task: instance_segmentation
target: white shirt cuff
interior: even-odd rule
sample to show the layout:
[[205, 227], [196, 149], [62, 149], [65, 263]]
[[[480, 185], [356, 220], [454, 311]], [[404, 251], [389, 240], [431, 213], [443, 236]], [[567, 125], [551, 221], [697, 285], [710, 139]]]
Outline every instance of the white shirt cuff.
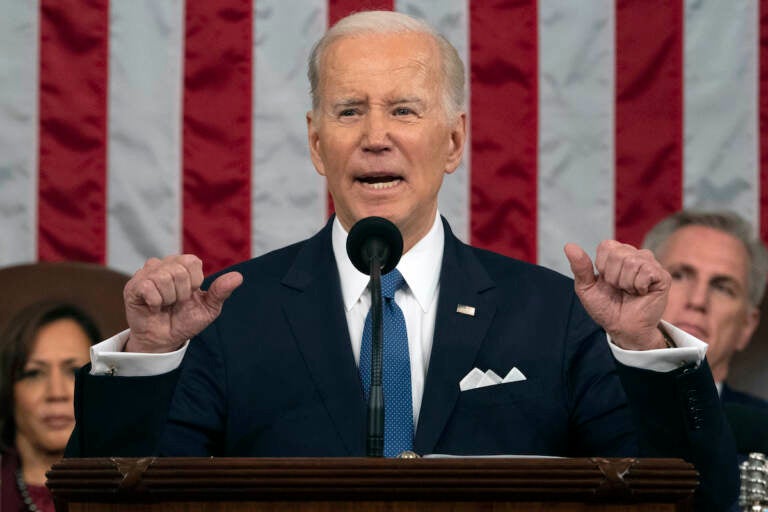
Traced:
[[165, 353], [144, 353], [122, 352], [129, 336], [130, 330], [126, 330], [91, 347], [90, 352], [92, 366], [90, 375], [108, 375], [128, 377], [154, 376], [172, 371], [180, 365], [189, 343], [189, 339], [180, 349], [173, 352]]
[[662, 319], [661, 323], [676, 345], [676, 348], [667, 348], [642, 351], [624, 350], [611, 342], [609, 346], [614, 356], [618, 361], [627, 366], [661, 372], [668, 372], [691, 363], [699, 364], [705, 357], [707, 347], [706, 343], [667, 322]]

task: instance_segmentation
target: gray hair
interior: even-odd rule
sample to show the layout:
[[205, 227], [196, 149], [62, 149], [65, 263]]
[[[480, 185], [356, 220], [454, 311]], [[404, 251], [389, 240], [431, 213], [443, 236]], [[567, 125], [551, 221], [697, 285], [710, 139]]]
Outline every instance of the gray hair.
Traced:
[[308, 76], [313, 110], [318, 109], [322, 58], [327, 48], [335, 41], [344, 37], [352, 37], [370, 34], [418, 33], [427, 35], [433, 38], [439, 49], [443, 79], [442, 89], [443, 95], [443, 107], [448, 117], [453, 117], [463, 110], [465, 91], [465, 73], [464, 66], [455, 48], [441, 35], [425, 22], [402, 13], [391, 11], [361, 11], [345, 17], [334, 24], [314, 46], [308, 60]]
[[688, 226], [701, 226], [719, 230], [732, 236], [741, 242], [749, 255], [750, 261], [747, 278], [748, 296], [752, 305], [759, 306], [763, 297], [768, 273], [768, 251], [760, 239], [756, 237], [750, 223], [735, 213], [727, 211], [710, 211], [682, 210], [665, 218], [653, 227], [647, 234], [643, 243], [643, 247], [650, 250], [658, 257], [669, 237], [681, 228]]

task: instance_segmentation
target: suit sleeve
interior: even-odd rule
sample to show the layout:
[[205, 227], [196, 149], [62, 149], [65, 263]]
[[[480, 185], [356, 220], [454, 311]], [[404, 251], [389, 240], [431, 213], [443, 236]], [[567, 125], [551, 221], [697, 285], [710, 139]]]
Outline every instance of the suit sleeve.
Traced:
[[198, 456], [221, 455], [220, 442], [223, 430], [226, 397], [223, 388], [223, 366], [218, 350], [215, 322], [191, 341], [181, 366], [176, 370], [155, 376], [125, 377], [90, 374], [90, 364], [80, 369], [76, 375], [75, 396], [76, 425], [65, 452], [66, 457], [96, 457], [111, 456], [134, 457], [155, 455], [164, 456]]
[[726, 510], [737, 500], [739, 480], [735, 443], [723, 411], [708, 364], [705, 359], [700, 365], [691, 364], [670, 372], [657, 372], [630, 367], [617, 363], [618, 372], [625, 391], [638, 433], [641, 455], [651, 457], [680, 456], [695, 465], [700, 474], [700, 486], [697, 495], [697, 510]]
[[228, 399], [226, 389], [226, 366], [222, 356], [218, 333], [219, 322], [215, 322], [191, 341], [180, 370], [180, 378], [169, 406], [165, 428], [159, 441], [158, 454], [165, 456], [219, 456], [230, 455], [225, 452], [225, 428]]
[[178, 370], [152, 377], [120, 377], [104, 375], [90, 375], [90, 363], [79, 370], [76, 376], [75, 395], [75, 409], [76, 425], [65, 451], [65, 457], [104, 457], [109, 456], [138, 457], [158, 454], [158, 442], [165, 425], [167, 413], [179, 374]]
[[735, 502], [738, 492], [738, 467], [735, 446], [706, 360], [667, 372], [661, 372], [626, 366], [613, 359], [604, 331], [597, 327], [576, 300], [571, 311], [565, 369], [569, 392], [571, 430], [574, 434], [575, 456], [625, 456], [682, 458], [694, 464], [699, 473], [700, 486], [697, 492], [697, 510], [725, 511]]

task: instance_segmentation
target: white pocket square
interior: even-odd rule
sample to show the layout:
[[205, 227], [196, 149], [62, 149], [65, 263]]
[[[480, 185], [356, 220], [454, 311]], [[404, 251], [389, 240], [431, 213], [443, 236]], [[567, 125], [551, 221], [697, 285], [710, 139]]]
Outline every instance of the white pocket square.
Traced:
[[484, 372], [477, 368], [473, 368], [459, 383], [460, 391], [465, 391], [498, 384], [515, 382], [527, 380], [525, 375], [514, 366], [503, 379], [491, 369]]

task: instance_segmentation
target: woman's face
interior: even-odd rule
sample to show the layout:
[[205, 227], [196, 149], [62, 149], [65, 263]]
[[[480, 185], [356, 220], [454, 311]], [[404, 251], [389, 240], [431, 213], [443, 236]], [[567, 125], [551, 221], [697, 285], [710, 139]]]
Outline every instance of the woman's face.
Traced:
[[87, 363], [89, 359], [90, 342], [85, 332], [74, 320], [65, 318], [51, 322], [40, 328], [36, 337], [33, 341], [28, 359], [14, 385], [14, 419], [16, 427], [16, 446], [20, 448], [25, 447], [48, 453], [63, 451], [74, 426], [74, 413], [73, 402], [75, 370]]

